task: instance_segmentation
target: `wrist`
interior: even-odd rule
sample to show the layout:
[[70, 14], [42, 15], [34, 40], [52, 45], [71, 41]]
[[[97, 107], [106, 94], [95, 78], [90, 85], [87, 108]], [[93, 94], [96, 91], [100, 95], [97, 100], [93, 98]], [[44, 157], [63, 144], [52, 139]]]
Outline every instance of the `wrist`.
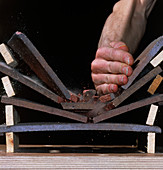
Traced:
[[148, 17], [152, 10], [157, 0], [138, 0], [140, 1], [139, 4], [139, 9], [142, 9], [144, 13], [146, 18], [148, 18]]
[[125, 0], [120, 0], [119, 2], [115, 4], [113, 10], [112, 14], [108, 17], [104, 26], [100, 39], [98, 47], [102, 47], [105, 46], [109, 47], [110, 46], [110, 42], [115, 41], [122, 41], [129, 47], [129, 51], [130, 53], [134, 53], [145, 31], [146, 26], [145, 7], [144, 9], [145, 4], [141, 4], [139, 0], [129, 0], [131, 1]]

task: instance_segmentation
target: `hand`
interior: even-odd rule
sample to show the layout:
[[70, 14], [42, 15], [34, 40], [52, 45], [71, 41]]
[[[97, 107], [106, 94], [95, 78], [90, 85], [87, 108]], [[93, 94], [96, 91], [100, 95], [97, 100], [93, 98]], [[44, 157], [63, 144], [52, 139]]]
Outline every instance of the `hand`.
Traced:
[[132, 55], [128, 52], [128, 48], [125, 43], [121, 42], [111, 42], [109, 47], [101, 47], [97, 50], [95, 59], [92, 63], [91, 65], [92, 75], [92, 79], [96, 88], [98, 95], [102, 95], [118, 91], [118, 86], [125, 85], [128, 81], [128, 77], [132, 74], [132, 70], [131, 66], [134, 62]]
[[113, 8], [113, 12], [109, 15], [104, 25], [99, 42], [98, 47], [96, 54], [95, 60], [91, 63], [92, 75], [92, 79], [98, 94], [101, 95], [118, 91], [118, 86], [125, 85], [128, 81], [128, 77], [132, 74], [132, 70], [131, 65], [133, 64], [134, 60], [131, 54], [133, 54], [136, 50], [140, 41], [144, 34], [148, 17], [156, 1], [157, 0], [142, 0], [140, 4], [140, 0], [135, 0], [131, 1], [125, 0], [121, 0], [116, 3]]

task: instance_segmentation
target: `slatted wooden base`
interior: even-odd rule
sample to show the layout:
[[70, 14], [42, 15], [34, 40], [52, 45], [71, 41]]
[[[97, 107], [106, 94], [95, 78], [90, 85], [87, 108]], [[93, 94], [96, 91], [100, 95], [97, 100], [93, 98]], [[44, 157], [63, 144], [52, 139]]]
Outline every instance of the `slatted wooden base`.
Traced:
[[[11, 169], [9, 168], [16, 169], [67, 169], [71, 170], [74, 169], [78, 170], [81, 169], [85, 169], [89, 170], [92, 169], [96, 170], [103, 169], [141, 169], [141, 170], [146, 169], [158, 169], [162, 170], [163, 168], [163, 154], [143, 154], [139, 153], [129, 154], [96, 154], [88, 153], [80, 154], [76, 153], [71, 154], [47, 153], [29, 153], [31, 154], [24, 153], [26, 154], [20, 153], [7, 154], [1, 149], [0, 150], [0, 169]], [[0, 148], [2, 148], [2, 146], [0, 146]]]

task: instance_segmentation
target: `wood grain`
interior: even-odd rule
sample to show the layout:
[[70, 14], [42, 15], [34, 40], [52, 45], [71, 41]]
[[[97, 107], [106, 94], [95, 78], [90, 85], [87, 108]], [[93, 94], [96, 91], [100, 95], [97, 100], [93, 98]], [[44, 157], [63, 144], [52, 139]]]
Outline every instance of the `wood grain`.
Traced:
[[[9, 153], [13, 153], [19, 146], [19, 139], [18, 135], [12, 132], [7, 132], [6, 135], [6, 152]], [[20, 121], [20, 117], [19, 119], [18, 114], [14, 109], [13, 105], [6, 105], [5, 108], [6, 122], [6, 126], [12, 126], [16, 124]]]
[[153, 95], [163, 80], [163, 77], [159, 75], [157, 75], [156, 78], [155, 78], [150, 86], [147, 91], [151, 94]]
[[150, 63], [155, 67], [159, 65], [163, 60], [163, 50], [153, 59], [152, 59]]
[[12, 84], [8, 76], [3, 77], [1, 78], [2, 82], [3, 85], [6, 93], [8, 97], [10, 97], [15, 96], [15, 92], [12, 86]]
[[16, 67], [18, 64], [16, 60], [7, 46], [7, 44], [6, 46], [3, 42], [0, 46], [0, 52], [2, 55], [5, 61], [8, 65], [12, 67]]
[[128, 170], [138, 169], [141, 170], [149, 170], [153, 169], [162, 170], [163, 168], [163, 155], [161, 154], [153, 154], [137, 153], [139, 154], [131, 153], [124, 154], [102, 153], [48, 153], [22, 153], [6, 154], [2, 152], [0, 152], [0, 165], [1, 169], [46, 169], [46, 170], [50, 169], [75, 170], [83, 169], [88, 170], [114, 170], [112, 169], [121, 170], [119, 169]]
[[156, 134], [154, 133], [148, 133], [147, 136], [147, 153], [155, 153], [155, 142]]
[[150, 108], [149, 112], [146, 123], [148, 125], [153, 125], [155, 120], [158, 109], [158, 106], [153, 104], [152, 104]]

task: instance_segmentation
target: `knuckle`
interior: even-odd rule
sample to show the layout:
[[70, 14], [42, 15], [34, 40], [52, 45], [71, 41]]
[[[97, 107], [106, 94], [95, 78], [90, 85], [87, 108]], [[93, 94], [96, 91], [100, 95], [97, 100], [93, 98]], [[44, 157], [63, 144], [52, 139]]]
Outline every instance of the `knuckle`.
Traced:
[[91, 66], [91, 70], [94, 71], [97, 66], [97, 62], [96, 59], [92, 61]]
[[109, 54], [112, 59], [114, 59], [115, 51], [115, 49], [114, 48], [110, 48], [109, 50]]
[[99, 86], [97, 86], [95, 87], [98, 95], [101, 95], [102, 93], [101, 87]]
[[107, 75], [105, 77], [105, 82], [108, 83], [110, 82], [110, 77], [111, 76]]
[[113, 64], [112, 66], [111, 62], [107, 62], [107, 71], [108, 73], [112, 73], [112, 68]]
[[123, 59], [121, 59], [123, 55], [122, 51], [121, 50], [112, 48], [110, 51], [110, 54], [113, 60], [116, 61], [120, 61]]
[[96, 52], [96, 58], [100, 58], [101, 55], [103, 51], [103, 48], [98, 48]]
[[95, 84], [95, 78], [96, 78], [95, 74], [91, 74], [92, 80]]

